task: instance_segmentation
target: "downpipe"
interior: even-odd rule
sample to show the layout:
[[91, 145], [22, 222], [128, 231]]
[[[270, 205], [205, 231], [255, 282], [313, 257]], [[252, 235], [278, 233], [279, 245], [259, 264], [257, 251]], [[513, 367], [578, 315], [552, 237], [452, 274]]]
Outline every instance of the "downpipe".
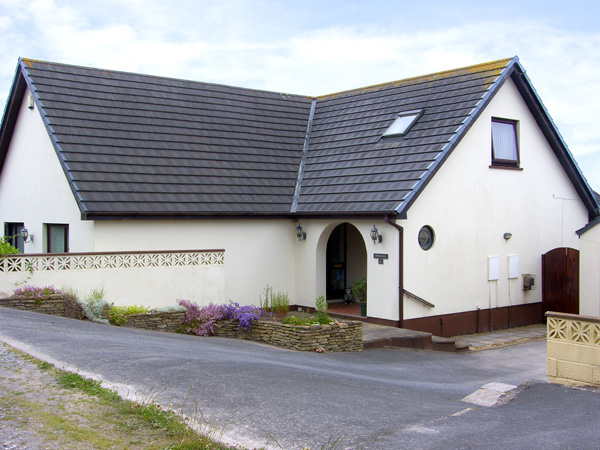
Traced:
[[390, 216], [386, 215], [384, 218], [385, 223], [390, 225], [398, 230], [399, 234], [399, 247], [398, 251], [399, 263], [398, 286], [398, 298], [399, 306], [398, 327], [402, 329], [403, 323], [404, 310], [403, 305], [404, 290], [403, 283], [403, 268], [404, 264], [403, 259], [403, 251], [404, 231], [403, 227], [399, 225], [390, 219]]

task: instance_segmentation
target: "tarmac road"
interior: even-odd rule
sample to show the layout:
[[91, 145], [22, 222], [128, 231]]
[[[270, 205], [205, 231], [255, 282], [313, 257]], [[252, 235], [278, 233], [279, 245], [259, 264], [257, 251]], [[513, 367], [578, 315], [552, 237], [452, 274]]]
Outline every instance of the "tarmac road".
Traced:
[[[235, 339], [205, 338], [113, 327], [0, 307], [0, 340], [60, 367], [75, 369], [118, 386], [121, 392], [179, 407], [193, 417], [196, 404], [205, 419], [226, 426], [226, 440], [250, 447], [264, 445], [275, 438], [284, 449], [320, 448], [331, 437], [344, 439], [339, 449], [591, 449], [600, 448], [600, 390], [571, 388], [549, 384], [545, 374], [546, 345], [544, 340], [486, 351], [457, 354], [395, 350], [368, 350], [358, 353], [302, 353]], [[460, 400], [491, 381], [520, 386], [506, 404], [485, 408]]]

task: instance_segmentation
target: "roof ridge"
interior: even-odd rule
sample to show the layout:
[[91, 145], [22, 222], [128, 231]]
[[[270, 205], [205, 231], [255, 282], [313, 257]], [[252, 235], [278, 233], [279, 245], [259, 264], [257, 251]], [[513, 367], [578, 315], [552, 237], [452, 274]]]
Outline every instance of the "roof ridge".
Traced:
[[142, 77], [150, 79], [161, 80], [168, 80], [180, 82], [194, 83], [200, 85], [206, 85], [236, 89], [252, 92], [274, 94], [309, 100], [315, 99], [316, 97], [299, 94], [295, 94], [271, 90], [251, 88], [212, 82], [193, 80], [190, 79], [148, 74], [139, 72], [132, 72], [94, 67], [81, 65], [60, 63], [29, 58], [19, 57], [19, 60], [30, 69], [34, 69], [32, 63], [44, 64], [69, 68], [90, 70], [92, 71]]
[[353, 92], [368, 92], [396, 84], [403, 83], [416, 80], [442, 76], [442, 75], [454, 73], [466, 70], [471, 70], [479, 67], [497, 65], [501, 63], [505, 63], [505, 65], [518, 58], [517, 56], [510, 58], [505, 58], [493, 61], [452, 69], [421, 75], [376, 84], [367, 86], [345, 90], [330, 94], [326, 94], [316, 97], [318, 101], [333, 98], [339, 95], [352, 93]]

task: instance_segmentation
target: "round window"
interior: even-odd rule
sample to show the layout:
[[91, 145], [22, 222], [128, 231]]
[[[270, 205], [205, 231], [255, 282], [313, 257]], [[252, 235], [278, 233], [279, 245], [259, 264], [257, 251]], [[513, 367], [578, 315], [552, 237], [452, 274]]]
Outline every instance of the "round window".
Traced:
[[418, 235], [418, 240], [420, 247], [424, 250], [429, 250], [433, 246], [434, 242], [434, 232], [431, 227], [426, 225], [421, 228]]

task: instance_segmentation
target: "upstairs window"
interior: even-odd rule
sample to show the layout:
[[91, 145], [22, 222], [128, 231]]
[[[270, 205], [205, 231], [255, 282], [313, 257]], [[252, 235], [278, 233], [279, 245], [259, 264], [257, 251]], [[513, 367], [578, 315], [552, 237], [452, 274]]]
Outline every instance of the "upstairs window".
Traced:
[[69, 249], [69, 226], [65, 224], [47, 224], [47, 253], [68, 253]]
[[409, 111], [401, 113], [383, 135], [383, 137], [404, 136], [414, 124], [424, 111], [420, 110], [416, 110], [414, 111]]
[[519, 154], [517, 130], [517, 122], [503, 119], [492, 118], [492, 166], [519, 167]]

